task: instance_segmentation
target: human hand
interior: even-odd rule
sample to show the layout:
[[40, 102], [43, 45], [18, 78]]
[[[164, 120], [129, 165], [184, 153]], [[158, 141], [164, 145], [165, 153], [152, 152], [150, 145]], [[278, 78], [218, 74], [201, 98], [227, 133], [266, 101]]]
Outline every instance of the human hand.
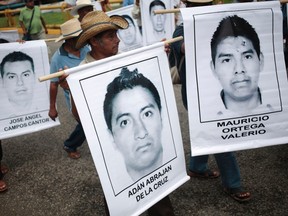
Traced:
[[19, 43], [21, 44], [24, 44], [26, 41], [22, 39], [19, 39], [15, 41]]
[[54, 120], [58, 117], [58, 113], [56, 109], [57, 108], [51, 108], [50, 107], [49, 112], [48, 114], [50, 118], [54, 121], [56, 121]]
[[[168, 56], [169, 52], [170, 54], [171, 48], [171, 47], [169, 43], [164, 43], [164, 50]], [[164, 38], [160, 41], [166, 41], [166, 38]]]

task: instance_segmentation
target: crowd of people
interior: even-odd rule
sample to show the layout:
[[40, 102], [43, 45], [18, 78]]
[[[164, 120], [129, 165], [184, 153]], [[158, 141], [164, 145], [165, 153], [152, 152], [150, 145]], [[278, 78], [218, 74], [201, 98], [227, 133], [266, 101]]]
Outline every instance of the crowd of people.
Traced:
[[[60, 26], [61, 30], [61, 36], [55, 40], [58, 42], [64, 41], [51, 58], [50, 69], [51, 74], [67, 68], [70, 68], [96, 61], [118, 54], [118, 46], [120, 41], [117, 34], [117, 30], [125, 29], [129, 27], [129, 22], [123, 17], [114, 15], [110, 17], [103, 11], [94, 11], [92, 2], [78, 0], [70, 12], [78, 17], [70, 19]], [[191, 178], [214, 179], [221, 176], [223, 190], [236, 201], [243, 202], [248, 202], [251, 198], [251, 193], [242, 188], [240, 170], [234, 152], [214, 154], [219, 170], [210, 170], [208, 166], [208, 155], [199, 156], [190, 158], [187, 173]], [[49, 116], [54, 121], [58, 116], [56, 105], [59, 84], [63, 89], [68, 110], [72, 113], [77, 123], [75, 128], [67, 139], [63, 142], [63, 148], [67, 153], [69, 158], [75, 159], [79, 159], [81, 155], [78, 149], [86, 139], [85, 135], [78, 112], [66, 81], [67, 74], [60, 77], [52, 79], [50, 85], [50, 103]], [[30, 34], [32, 40], [43, 39], [47, 29], [38, 6], [34, 6], [34, 0], [25, 0], [27, 6], [20, 12], [19, 22], [23, 30], [24, 35]], [[167, 196], [148, 209], [148, 215], [162, 216], [174, 215], [173, 208], [169, 196]], [[175, 2], [174, 7], [194, 7], [212, 5], [213, 0], [183, 0]], [[183, 57], [185, 62], [185, 48], [184, 40], [171, 44], [171, 51], [176, 57], [176, 61], [180, 62]], [[182, 85], [182, 98], [184, 106], [188, 110], [187, 104], [186, 83], [186, 70], [185, 63], [178, 69]], [[140, 29], [142, 28], [141, 21], [141, 10], [139, 7], [139, 0], [134, 1], [123, 1], [123, 7], [134, 3], [134, 8], [131, 15], [138, 20], [138, 25]], [[0, 143], [0, 192], [5, 192], [8, 188], [4, 180], [4, 176], [8, 171], [8, 167], [1, 165], [2, 155], [1, 140]], [[176, 21], [177, 26], [172, 37], [184, 36], [184, 29], [179, 16]], [[250, 38], [246, 35], [241, 35], [239, 45], [235, 49], [243, 48], [242, 40], [250, 41], [249, 46], [251, 50], [257, 50]], [[233, 103], [227, 96], [228, 94], [223, 87], [223, 99], [228, 107], [232, 107]], [[224, 38], [217, 38], [216, 51], [220, 45], [227, 43]], [[111, 133], [116, 137], [117, 133], [114, 125], [110, 126]], [[241, 24], [242, 20], [234, 17], [232, 22]], [[214, 62], [213, 68], [216, 70], [220, 67]], [[261, 54], [255, 57], [261, 63]], [[131, 175], [136, 176], [135, 171], [131, 168]], [[161, 114], [161, 108], [157, 107], [157, 113]], [[105, 207], [107, 216], [109, 211], [106, 203]], [[138, 89], [138, 94], [148, 94], [147, 92], [143, 93]], [[256, 105], [260, 103], [259, 98], [255, 100]], [[155, 103], [154, 99], [151, 97], [151, 104]], [[166, 51], [170, 51], [170, 47], [166, 47]], [[256, 95], [260, 94], [256, 87]], [[235, 35], [229, 35], [229, 37], [238, 37]], [[155, 0], [155, 2], [159, 5], [160, 1]], [[29, 21], [34, 17], [33, 21]], [[105, 23], [109, 23], [108, 27]], [[102, 25], [106, 25], [104, 29]], [[220, 73], [219, 70], [215, 73]]]

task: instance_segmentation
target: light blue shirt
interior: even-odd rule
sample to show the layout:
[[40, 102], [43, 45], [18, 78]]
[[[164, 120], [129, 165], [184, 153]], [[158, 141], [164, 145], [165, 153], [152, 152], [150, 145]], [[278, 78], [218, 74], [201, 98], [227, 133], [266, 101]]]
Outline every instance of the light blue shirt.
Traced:
[[[91, 50], [87, 47], [89, 46], [84, 46], [84, 47], [80, 49], [80, 57], [78, 57], [72, 54], [67, 52], [63, 47], [63, 43], [62, 46], [56, 51], [52, 57], [50, 67], [50, 75], [59, 71], [59, 69], [64, 69], [65, 66], [69, 67], [67, 68], [72, 68], [78, 66], [82, 60], [86, 57], [86, 54]], [[64, 90], [64, 93], [67, 105], [69, 110], [71, 111], [71, 106], [70, 93], [68, 90]], [[55, 78], [51, 79], [51, 82], [58, 82], [59, 80], [58, 78]]]

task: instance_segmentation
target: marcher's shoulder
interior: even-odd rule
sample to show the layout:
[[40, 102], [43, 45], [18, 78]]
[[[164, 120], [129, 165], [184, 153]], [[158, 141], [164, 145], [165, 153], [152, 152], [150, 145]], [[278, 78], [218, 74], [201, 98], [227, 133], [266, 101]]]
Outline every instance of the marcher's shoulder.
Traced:
[[20, 13], [22, 13], [28, 8], [24, 7], [20, 9]]
[[60, 54], [60, 50], [59, 49], [61, 48], [58, 48], [53, 54], [51, 58], [51, 62], [55, 61], [59, 56]]
[[181, 24], [175, 28], [173, 35], [173, 37], [184, 36], [184, 30], [183, 23]]
[[57, 68], [60, 63], [61, 65], [61, 61], [62, 61], [60, 57], [59, 49], [57, 50], [56, 50], [51, 59], [50, 66], [50, 74], [56, 73], [58, 70], [58, 68]]

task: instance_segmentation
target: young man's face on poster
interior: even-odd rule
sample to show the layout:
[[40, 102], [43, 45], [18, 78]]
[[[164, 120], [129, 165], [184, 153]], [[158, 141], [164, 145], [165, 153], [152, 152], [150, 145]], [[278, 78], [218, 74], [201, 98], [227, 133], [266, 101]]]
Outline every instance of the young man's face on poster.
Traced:
[[3, 68], [4, 73], [3, 80], [3, 85], [7, 93], [9, 101], [16, 104], [20, 105], [24, 103], [30, 102], [32, 100], [33, 96], [35, 81], [35, 76], [30, 61], [26, 60], [24, 61], [6, 62]]
[[129, 24], [128, 28], [126, 29], [122, 29], [118, 30], [118, 32], [119, 36], [124, 43], [130, 45], [135, 43], [136, 37], [136, 27], [134, 23], [129, 19], [126, 19]]
[[164, 27], [165, 29], [165, 25], [166, 15], [164, 14], [156, 14], [155, 15], [154, 10], [161, 10], [166, 9], [162, 6], [160, 5], [156, 5], [152, 7], [150, 13], [150, 17], [153, 27], [153, 29], [157, 32], [161, 32], [165, 30]]
[[149, 90], [140, 86], [136, 86], [128, 90], [123, 90], [114, 98], [112, 108], [112, 134], [116, 147], [122, 154], [124, 158], [127, 170], [141, 171], [143, 169], [149, 168], [158, 161], [162, 159], [161, 155], [163, 150], [161, 142], [162, 120], [160, 111], [156, 103], [154, 98]]
[[244, 37], [239, 36], [237, 37], [228, 37], [224, 39], [218, 44], [216, 52], [215, 60], [215, 64], [211, 63], [211, 67], [215, 75], [220, 82], [223, 88], [225, 96], [226, 96], [234, 100], [238, 100], [239, 101], [247, 99], [251, 97], [255, 94], [257, 94], [259, 75], [263, 68], [263, 56], [262, 54], [258, 57], [256, 52], [251, 41]]

